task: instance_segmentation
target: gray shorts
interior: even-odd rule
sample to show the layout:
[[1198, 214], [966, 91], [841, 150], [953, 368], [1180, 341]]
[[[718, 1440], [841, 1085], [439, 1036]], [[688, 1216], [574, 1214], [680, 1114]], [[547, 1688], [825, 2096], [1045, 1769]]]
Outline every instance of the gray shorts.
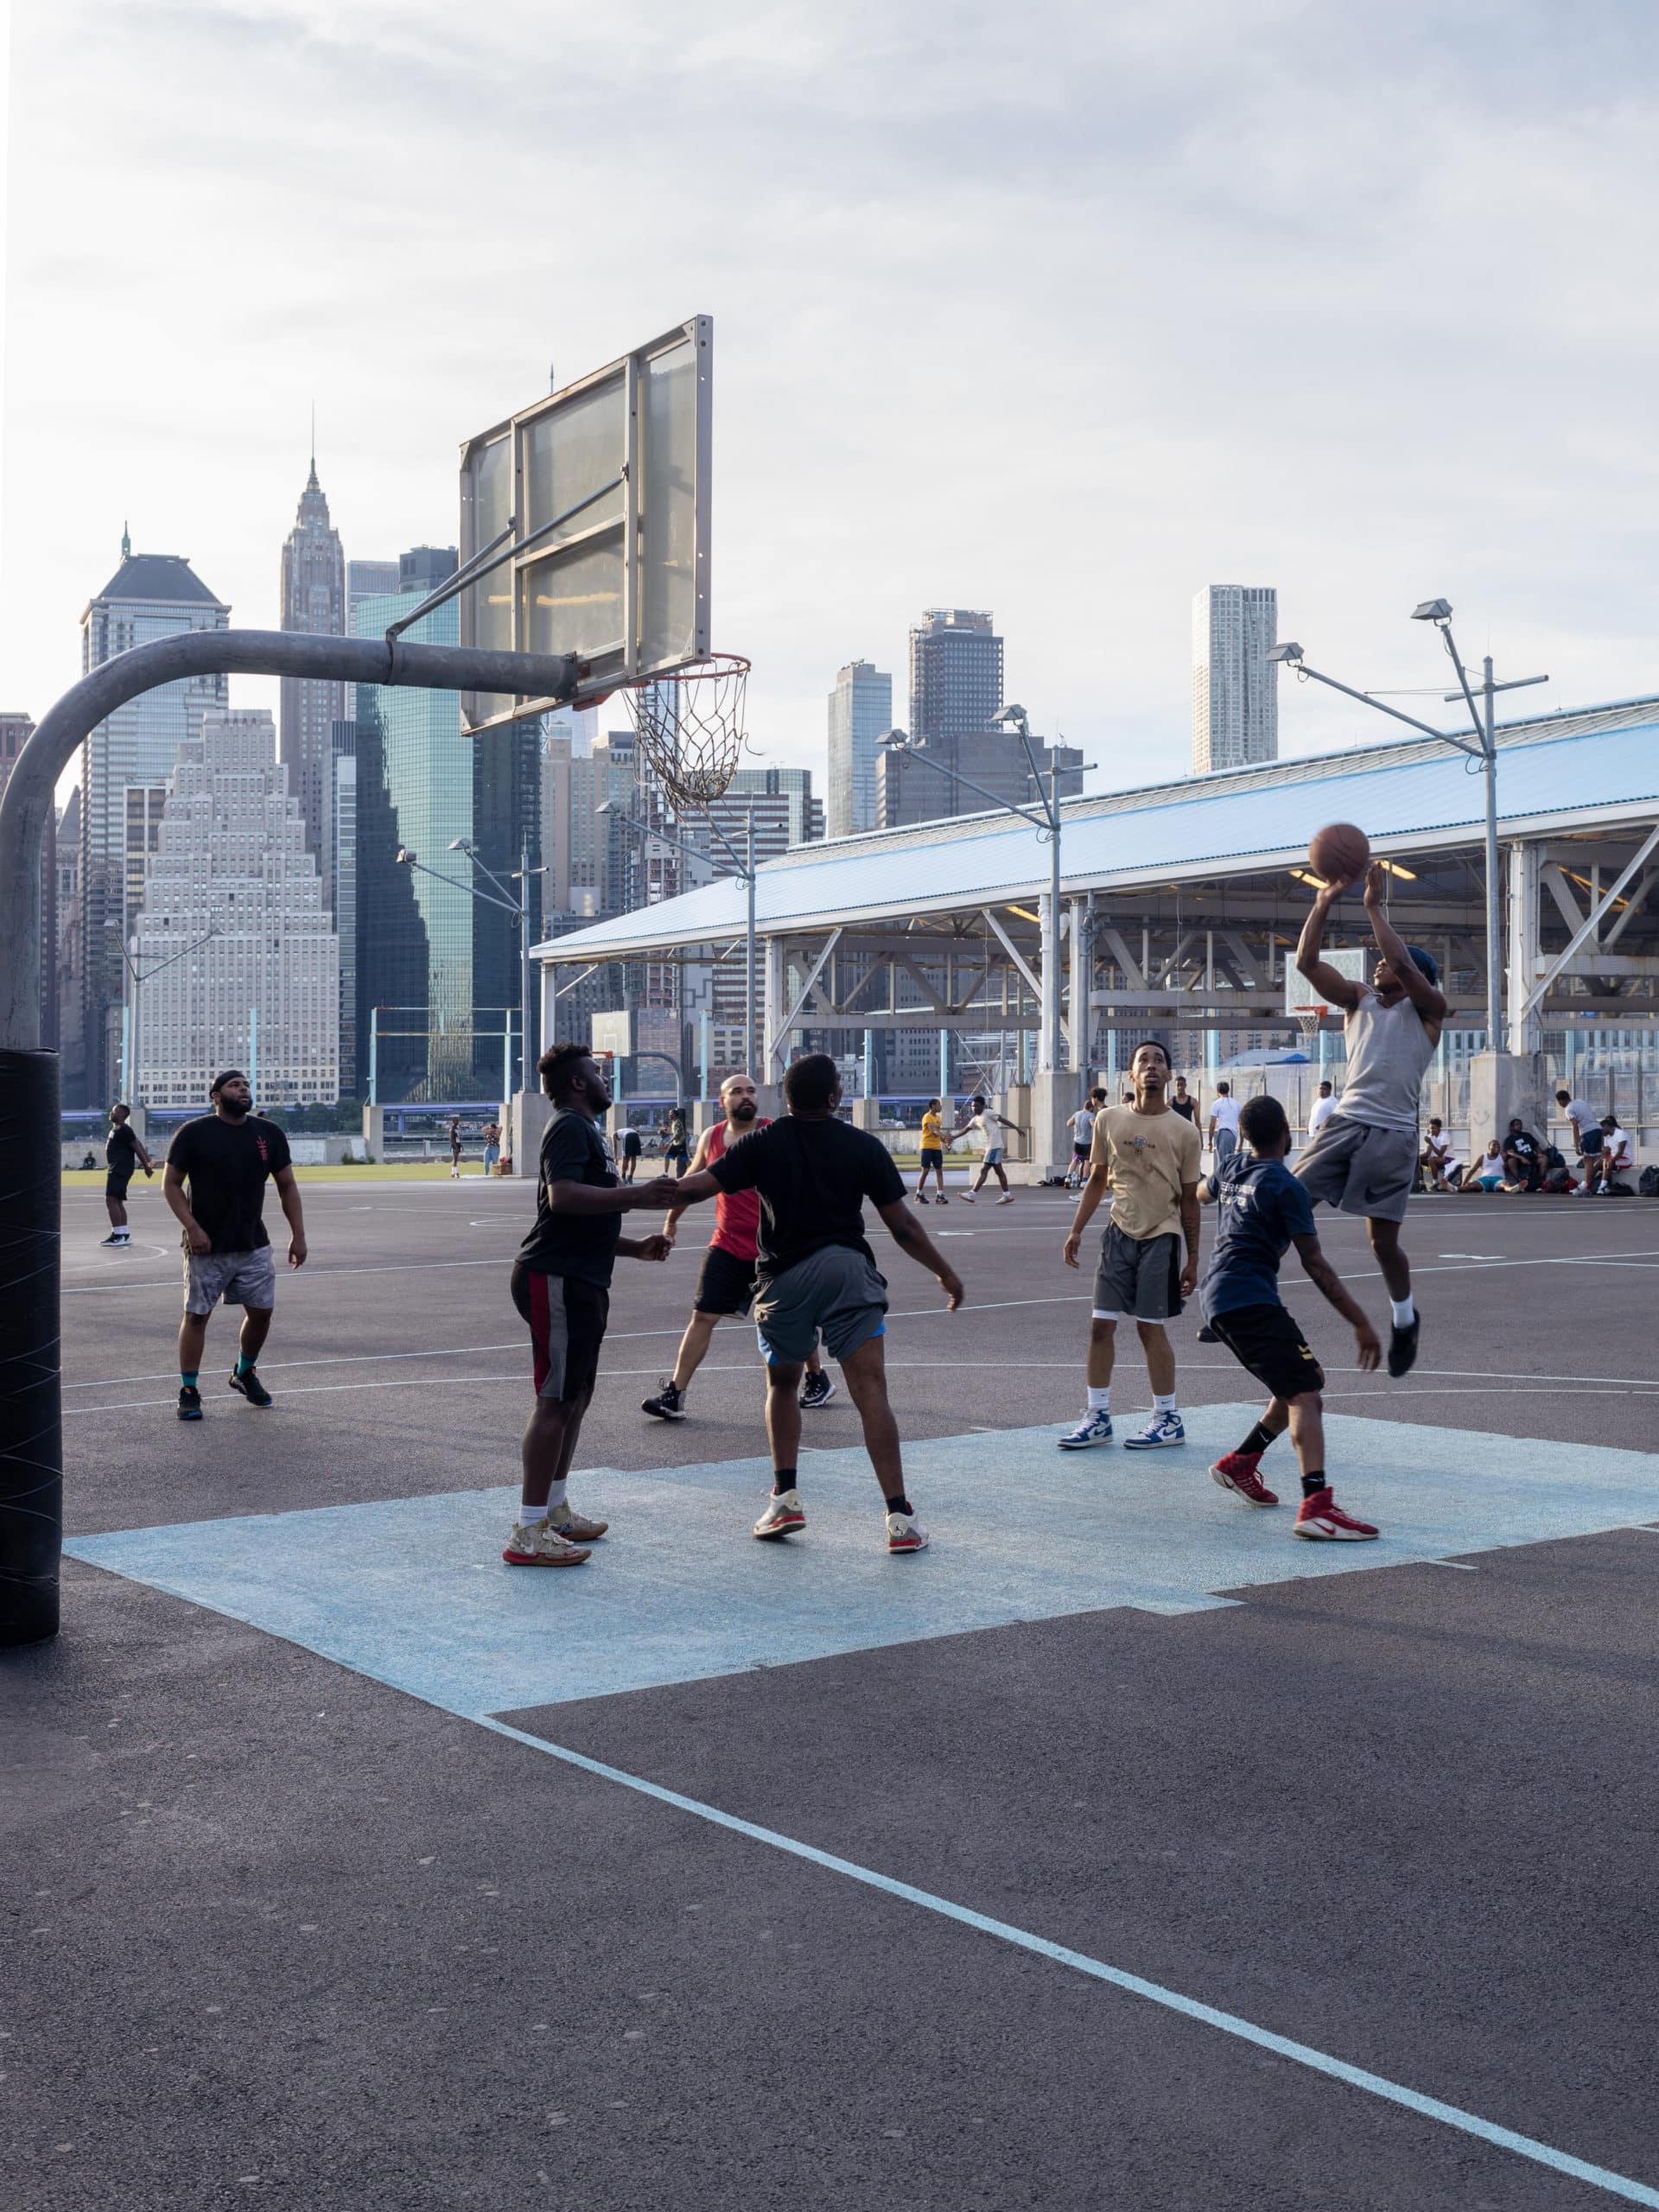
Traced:
[[866, 1255], [843, 1247], [823, 1247], [766, 1283], [757, 1294], [753, 1308], [761, 1355], [770, 1363], [790, 1364], [804, 1362], [816, 1348], [820, 1332], [831, 1357], [842, 1361], [868, 1340], [884, 1334], [887, 1305], [886, 1281]]
[[1350, 1119], [1338, 1112], [1327, 1118], [1294, 1163], [1293, 1170], [1313, 1203], [1327, 1202], [1347, 1214], [1403, 1223], [1419, 1161], [1420, 1146], [1417, 1130], [1390, 1128]]
[[1179, 1236], [1166, 1234], [1143, 1240], [1129, 1236], [1114, 1223], [1108, 1223], [1094, 1281], [1093, 1312], [1095, 1319], [1113, 1319], [1126, 1316], [1140, 1320], [1162, 1322], [1181, 1313]]
[[220, 1301], [257, 1310], [272, 1310], [275, 1300], [276, 1272], [273, 1249], [269, 1245], [251, 1250], [196, 1255], [187, 1251], [184, 1255], [185, 1312], [204, 1317]]

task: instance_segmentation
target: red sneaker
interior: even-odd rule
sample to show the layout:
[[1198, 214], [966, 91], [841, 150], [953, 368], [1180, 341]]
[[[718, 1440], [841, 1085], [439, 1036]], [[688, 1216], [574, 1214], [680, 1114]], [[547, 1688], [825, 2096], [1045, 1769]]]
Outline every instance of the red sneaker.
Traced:
[[1302, 1502], [1292, 1530], [1295, 1536], [1318, 1540], [1358, 1541], [1376, 1539], [1379, 1534], [1377, 1528], [1351, 1516], [1337, 1505], [1329, 1486]]
[[1263, 1486], [1258, 1471], [1262, 1453], [1228, 1452], [1210, 1468], [1213, 1478], [1219, 1486], [1235, 1492], [1246, 1505], [1272, 1507], [1280, 1503], [1277, 1495]]

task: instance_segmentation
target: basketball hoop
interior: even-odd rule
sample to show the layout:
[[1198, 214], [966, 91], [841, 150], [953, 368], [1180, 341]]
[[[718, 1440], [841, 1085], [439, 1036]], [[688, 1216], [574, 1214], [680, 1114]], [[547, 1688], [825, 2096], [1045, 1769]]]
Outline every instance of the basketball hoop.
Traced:
[[1329, 1010], [1324, 1005], [1314, 1005], [1298, 1009], [1294, 1017], [1300, 1030], [1305, 1046], [1311, 1046], [1319, 1034], [1322, 1023]]
[[628, 687], [624, 696], [639, 746], [665, 794], [678, 808], [706, 806], [727, 791], [738, 768], [746, 740], [747, 681], [752, 664], [741, 655], [720, 653]]

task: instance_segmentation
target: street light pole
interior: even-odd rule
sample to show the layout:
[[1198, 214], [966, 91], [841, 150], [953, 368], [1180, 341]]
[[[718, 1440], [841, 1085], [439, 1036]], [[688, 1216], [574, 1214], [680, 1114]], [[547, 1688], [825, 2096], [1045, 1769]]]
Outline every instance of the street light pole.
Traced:
[[[709, 826], [726, 850], [734, 871], [745, 882], [747, 893], [745, 1039], [748, 1072], [755, 1076], [755, 1012], [757, 954], [756, 918], [757, 873], [754, 855], [754, 806], [747, 801], [747, 860], [741, 858], [711, 816]], [[606, 800], [595, 810], [597, 815], [614, 817], [642, 838], [659, 837], [695, 859], [707, 861], [710, 855], [661, 828], [641, 820], [616, 802]], [[771, 1080], [769, 1070], [756, 1080]]]

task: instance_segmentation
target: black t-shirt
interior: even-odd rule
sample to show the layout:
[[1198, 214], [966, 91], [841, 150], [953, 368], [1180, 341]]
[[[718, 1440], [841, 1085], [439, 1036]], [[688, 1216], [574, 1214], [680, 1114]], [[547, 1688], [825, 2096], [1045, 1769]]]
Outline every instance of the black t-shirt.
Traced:
[[188, 1182], [189, 1208], [200, 1227], [209, 1235], [215, 1255], [265, 1248], [270, 1242], [262, 1217], [265, 1180], [290, 1165], [289, 1144], [281, 1127], [253, 1114], [236, 1123], [209, 1114], [188, 1122], [174, 1135], [167, 1164], [181, 1172]]
[[106, 1140], [106, 1166], [111, 1174], [130, 1179], [137, 1167], [137, 1140], [130, 1125], [124, 1122], [112, 1126]]
[[836, 1118], [806, 1119], [787, 1115], [730, 1147], [709, 1170], [723, 1192], [754, 1189], [761, 1200], [757, 1274], [763, 1285], [825, 1246], [841, 1246], [874, 1259], [863, 1234], [862, 1201], [867, 1198], [880, 1207], [905, 1198], [906, 1186], [886, 1147], [874, 1136]]
[[1182, 1099], [1172, 1096], [1166, 1101], [1170, 1109], [1191, 1123], [1196, 1122], [1196, 1102], [1190, 1097]]
[[519, 1262], [536, 1272], [576, 1279], [603, 1289], [610, 1286], [622, 1224], [621, 1211], [588, 1215], [554, 1211], [550, 1197], [552, 1185], [564, 1180], [595, 1187], [615, 1187], [620, 1181], [609, 1145], [596, 1122], [585, 1115], [569, 1109], [554, 1111], [540, 1144], [537, 1221], [520, 1249]]

